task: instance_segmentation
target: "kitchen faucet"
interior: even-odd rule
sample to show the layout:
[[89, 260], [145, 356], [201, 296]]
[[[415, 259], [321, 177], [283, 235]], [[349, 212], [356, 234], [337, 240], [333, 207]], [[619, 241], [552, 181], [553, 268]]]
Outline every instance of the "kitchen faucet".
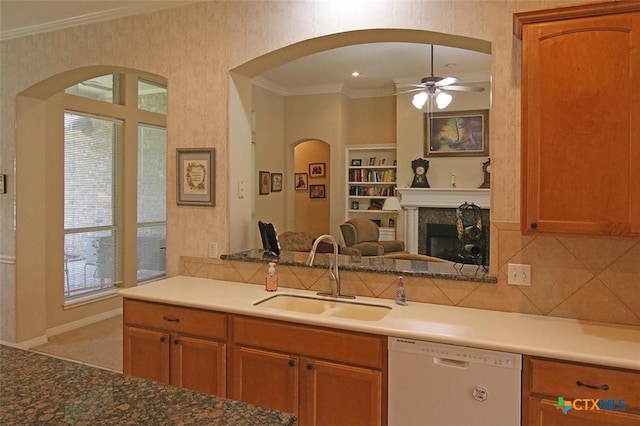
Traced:
[[334, 237], [328, 234], [324, 234], [317, 238], [314, 242], [311, 250], [305, 262], [308, 266], [312, 266], [315, 258], [317, 247], [321, 241], [327, 239], [333, 244], [334, 262], [329, 264], [329, 272], [332, 289], [331, 293], [319, 292], [317, 295], [347, 298], [355, 298], [355, 296], [341, 294], [341, 285], [339, 275], [339, 270], [338, 266], [339, 260], [338, 245]]

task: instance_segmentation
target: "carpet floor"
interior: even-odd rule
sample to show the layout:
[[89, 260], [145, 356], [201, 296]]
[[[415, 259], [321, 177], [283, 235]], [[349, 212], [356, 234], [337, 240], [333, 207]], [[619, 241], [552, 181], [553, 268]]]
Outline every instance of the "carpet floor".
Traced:
[[32, 350], [58, 357], [120, 372], [123, 370], [122, 359], [122, 314], [96, 323], [50, 337], [47, 344], [31, 348]]

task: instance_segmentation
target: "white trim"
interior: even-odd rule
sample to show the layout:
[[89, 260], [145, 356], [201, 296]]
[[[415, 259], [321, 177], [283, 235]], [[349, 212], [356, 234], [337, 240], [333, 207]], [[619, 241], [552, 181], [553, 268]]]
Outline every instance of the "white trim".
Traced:
[[74, 297], [64, 301], [63, 308], [64, 310], [88, 304], [118, 296], [118, 288], [110, 288], [112, 289], [105, 290], [98, 293], [93, 293], [89, 295], [85, 296]]
[[13, 343], [3, 342], [2, 344], [13, 347], [21, 349], [29, 349], [33, 347], [42, 345], [47, 343], [48, 339], [46, 335], [44, 335], [29, 340], [18, 343]]
[[117, 309], [105, 312], [92, 316], [51, 328], [46, 330], [46, 338], [53, 336], [76, 329], [82, 327], [93, 324], [97, 322], [123, 314], [123, 308], [119, 308]]
[[15, 264], [16, 259], [15, 256], [1, 255], [0, 256], [0, 264]]
[[[77, 16], [73, 16], [33, 25], [25, 26], [0, 32], [0, 41], [31, 35], [88, 24], [101, 22], [113, 19], [136, 15], [145, 14], [193, 3], [201, 0], [168, 0], [166, 1], [157, 1], [131, 2], [123, 6], [113, 7], [106, 10], [102, 10]], [[29, 6], [32, 7], [43, 7], [41, 6]]]

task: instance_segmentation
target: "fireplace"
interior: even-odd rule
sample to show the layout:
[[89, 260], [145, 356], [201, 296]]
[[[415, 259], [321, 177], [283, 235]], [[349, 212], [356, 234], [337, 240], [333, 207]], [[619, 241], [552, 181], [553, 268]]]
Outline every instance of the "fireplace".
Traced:
[[[479, 260], [479, 264], [489, 265], [489, 210], [485, 209], [480, 210], [483, 224], [483, 231], [482, 240], [471, 248], [474, 254], [474, 259], [469, 258], [470, 253], [464, 251], [464, 247], [461, 247], [456, 227], [456, 208], [418, 208], [418, 215], [419, 222], [418, 231], [418, 253], [442, 258], [456, 262], [475, 264]], [[469, 244], [463, 244], [468, 248]]]
[[452, 224], [433, 224], [426, 223], [426, 254], [430, 256], [441, 258], [456, 262], [458, 261], [458, 255], [459, 247], [456, 226]]
[[[398, 188], [397, 191], [400, 196], [405, 222], [405, 231], [404, 235], [407, 249], [411, 253], [427, 254], [427, 225], [446, 225], [455, 227], [456, 221], [456, 209], [464, 203], [472, 203], [479, 207], [483, 225], [482, 242], [483, 264], [489, 266], [490, 223], [489, 219], [490, 205], [490, 189], [458, 188]], [[452, 233], [448, 238], [449, 242], [443, 241], [448, 237], [440, 236], [435, 238], [435, 245], [451, 244]], [[433, 244], [430, 239], [429, 245]]]

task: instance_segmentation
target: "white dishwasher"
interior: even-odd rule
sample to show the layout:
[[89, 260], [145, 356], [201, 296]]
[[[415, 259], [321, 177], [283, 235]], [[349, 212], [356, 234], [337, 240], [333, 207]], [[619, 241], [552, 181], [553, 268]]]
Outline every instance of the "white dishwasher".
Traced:
[[388, 426], [473, 426], [516, 426], [521, 424], [521, 381], [522, 355], [393, 337], [388, 338]]

